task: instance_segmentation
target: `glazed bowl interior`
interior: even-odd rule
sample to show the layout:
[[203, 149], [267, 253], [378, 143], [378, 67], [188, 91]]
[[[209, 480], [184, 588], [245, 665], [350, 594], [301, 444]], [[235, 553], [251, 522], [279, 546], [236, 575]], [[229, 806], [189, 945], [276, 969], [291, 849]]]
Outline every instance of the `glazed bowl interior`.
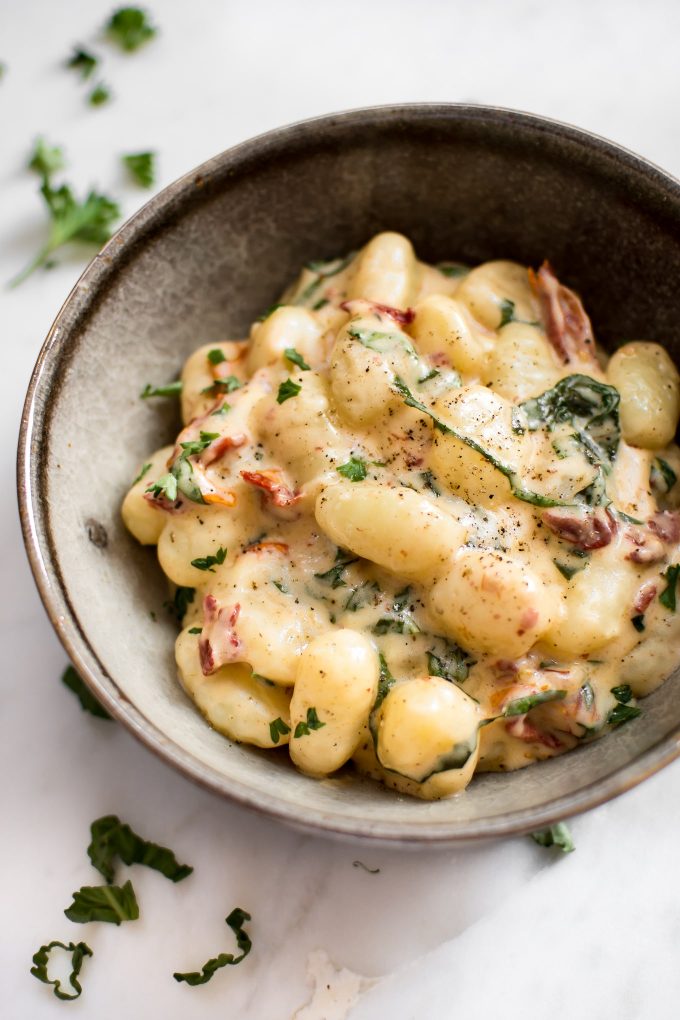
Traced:
[[177, 683], [173, 654], [176, 626], [161, 606], [168, 592], [153, 550], [138, 546], [120, 523], [120, 503], [138, 465], [150, 451], [175, 438], [177, 407], [137, 399], [144, 383], [175, 379], [183, 361], [198, 344], [247, 335], [250, 322], [269, 306], [305, 261], [355, 250], [381, 229], [398, 230], [411, 238], [420, 257], [428, 261], [509, 258], [536, 266], [547, 257], [565, 283], [579, 290], [605, 347], [636, 338], [659, 341], [680, 359], [680, 189], [676, 182], [641, 159], [593, 136], [531, 116], [487, 108], [444, 105], [373, 109], [328, 117], [282, 129], [223, 153], [161, 193], [128, 222], [91, 264], [66, 302], [44, 346], [27, 399], [20, 448], [20, 497], [25, 535], [34, 573], [55, 628], [90, 687], [115, 715], [162, 757], [213, 790], [293, 824], [326, 832], [420, 845], [462, 841], [535, 828], [623, 791], [677, 755], [680, 727], [680, 678], [676, 674], [643, 704], [643, 716], [615, 733], [568, 755], [514, 773], [478, 775], [463, 796], [433, 804], [404, 798], [350, 774], [319, 783], [294, 771], [283, 752], [266, 753], [231, 743], [208, 727]]

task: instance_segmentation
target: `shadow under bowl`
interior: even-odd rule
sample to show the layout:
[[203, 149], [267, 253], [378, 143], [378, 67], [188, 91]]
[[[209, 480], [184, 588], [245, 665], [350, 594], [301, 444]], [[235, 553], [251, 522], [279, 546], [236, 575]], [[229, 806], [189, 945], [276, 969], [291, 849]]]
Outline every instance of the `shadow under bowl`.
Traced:
[[24, 536], [37, 585], [58, 636], [93, 693], [140, 740], [184, 774], [231, 800], [308, 831], [418, 846], [457, 844], [536, 829], [605, 801], [658, 770], [680, 753], [680, 680], [677, 673], [645, 702], [642, 716], [601, 741], [518, 773], [478, 775], [463, 796], [431, 804], [408, 799], [351, 775], [318, 783], [292, 769], [284, 752], [265, 753], [232, 742], [210, 729], [178, 685], [173, 653], [176, 626], [161, 608], [168, 591], [152, 550], [142, 548], [125, 532], [118, 510], [135, 468], [150, 451], [175, 438], [176, 408], [138, 400], [144, 383], [171, 381], [196, 345], [245, 335], [252, 320], [269, 306], [305, 261], [356, 250], [376, 232], [390, 228], [409, 236], [424, 261], [512, 259], [535, 266], [548, 257], [563, 281], [580, 292], [605, 347], [637, 338], [659, 341], [680, 361], [680, 187], [674, 179], [639, 157], [591, 134], [535, 116], [494, 108], [441, 104], [375, 108], [328, 116], [276, 130], [222, 153], [162, 191], [125, 224], [87, 268], [54, 321], [35, 368], [27, 396], [19, 444], [19, 498]]

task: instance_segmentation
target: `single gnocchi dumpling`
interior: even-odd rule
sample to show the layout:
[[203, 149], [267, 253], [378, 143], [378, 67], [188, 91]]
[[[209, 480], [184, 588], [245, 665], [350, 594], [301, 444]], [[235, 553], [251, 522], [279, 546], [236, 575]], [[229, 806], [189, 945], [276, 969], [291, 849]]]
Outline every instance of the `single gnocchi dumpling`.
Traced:
[[409, 239], [389, 230], [370, 239], [357, 253], [325, 252], [308, 262], [282, 296], [263, 295], [262, 312], [245, 341], [222, 339], [195, 350], [182, 369], [181, 427], [176, 439], [129, 473], [137, 476], [121, 506], [124, 523], [141, 544], [156, 545], [159, 564], [173, 586], [169, 607], [183, 625], [175, 648], [180, 682], [200, 712], [225, 738], [287, 755], [304, 775], [325, 781], [339, 799], [350, 783], [334, 774], [348, 765], [397, 793], [427, 800], [457, 795], [479, 771], [516, 769], [567, 751], [632, 721], [643, 710], [635, 700], [651, 692], [680, 662], [680, 450], [674, 441], [680, 410], [680, 377], [664, 346], [639, 340], [624, 344], [607, 361], [579, 295], [562, 284], [548, 262], [531, 268], [503, 259], [468, 267], [459, 262], [420, 263]]

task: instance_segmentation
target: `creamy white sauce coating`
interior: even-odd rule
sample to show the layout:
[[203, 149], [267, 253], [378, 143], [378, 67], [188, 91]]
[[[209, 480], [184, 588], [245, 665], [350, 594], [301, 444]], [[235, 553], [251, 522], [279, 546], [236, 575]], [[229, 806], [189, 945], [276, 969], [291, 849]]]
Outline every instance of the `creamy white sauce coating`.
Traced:
[[181, 682], [211, 724], [230, 738], [268, 748], [286, 746], [295, 764], [309, 775], [325, 777], [347, 763], [400, 791], [431, 800], [459, 792], [478, 770], [510, 770], [569, 750], [635, 716], [636, 700], [652, 691], [680, 662], [680, 611], [673, 611], [674, 564], [679, 563], [680, 450], [673, 444], [680, 406], [678, 373], [662, 347], [640, 341], [626, 343], [610, 361], [596, 346], [582, 305], [545, 264], [537, 273], [511, 262], [488, 262], [471, 270], [451, 263], [435, 268], [418, 261], [407, 238], [386, 232], [352, 257], [312, 264], [244, 340], [202, 346], [188, 359], [182, 374], [182, 430], [174, 447], [158, 451], [123, 503], [124, 522], [141, 543], [157, 545], [160, 564], [173, 585], [195, 589], [175, 648]]

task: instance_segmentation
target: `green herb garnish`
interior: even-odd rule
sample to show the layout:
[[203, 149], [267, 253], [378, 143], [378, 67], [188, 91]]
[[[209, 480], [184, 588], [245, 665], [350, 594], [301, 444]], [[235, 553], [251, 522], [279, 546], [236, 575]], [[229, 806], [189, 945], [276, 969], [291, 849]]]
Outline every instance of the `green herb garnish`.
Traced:
[[650, 486], [654, 490], [662, 495], [667, 495], [677, 482], [677, 476], [675, 472], [667, 462], [661, 458], [655, 458], [651, 466], [650, 473]]
[[290, 728], [279, 716], [278, 718], [269, 723], [270, 735], [271, 739], [274, 744], [278, 744], [280, 737], [290, 733]]
[[412, 357], [417, 358], [417, 354], [411, 342], [404, 334], [373, 330], [351, 325], [347, 331], [348, 335], [369, 349], [381, 353], [386, 353], [399, 346]]
[[429, 489], [433, 494], [437, 496], [441, 495], [441, 490], [438, 485], [432, 471], [428, 470], [420, 473], [420, 475], [425, 487]]
[[382, 703], [392, 687], [396, 682], [396, 678], [392, 675], [385, 658], [382, 653], [379, 653], [379, 680], [376, 698], [371, 714], [375, 713]]
[[205, 557], [200, 557], [191, 561], [191, 565], [197, 569], [204, 571], [215, 572], [214, 567], [223, 564], [226, 558], [227, 553], [227, 549], [220, 547], [215, 555], [211, 554]]
[[115, 11], [111, 16], [105, 27], [107, 37], [127, 53], [135, 51], [156, 35], [157, 29], [150, 23], [147, 13], [142, 9], [135, 7], [124, 7]]
[[173, 382], [159, 386], [154, 386], [148, 382], [140, 394], [140, 399], [147, 399], [151, 397], [164, 397], [179, 396], [182, 391], [182, 380], [177, 380]]
[[262, 315], [258, 317], [257, 322], [263, 322], [278, 309], [284, 307], [284, 305], [277, 303], [270, 306]]
[[108, 102], [111, 97], [111, 93], [107, 85], [102, 82], [98, 82], [88, 95], [87, 100], [90, 106], [99, 106]]
[[229, 953], [223, 953], [207, 961], [203, 966], [201, 972], [191, 972], [185, 973], [175, 972], [173, 976], [177, 982], [185, 982], [191, 986], [206, 984], [217, 970], [228, 965], [238, 965], [251, 952], [252, 944], [251, 940], [243, 927], [244, 922], [251, 920], [251, 915], [240, 908], [235, 908], [226, 919], [226, 923], [234, 933], [240, 954], [239, 956]]
[[667, 586], [659, 596], [659, 600], [664, 607], [673, 612], [676, 610], [676, 591], [678, 579], [680, 572], [680, 564], [675, 564], [668, 567], [666, 571], [661, 576], [666, 580]]
[[228, 394], [241, 388], [243, 384], [235, 375], [230, 375], [222, 379], [219, 379], [209, 386], [200, 391], [203, 394], [217, 395], [222, 394]]
[[639, 614], [631, 618], [631, 623], [635, 629], [639, 632], [643, 632], [645, 629], [645, 621], [644, 614]]
[[441, 677], [449, 681], [461, 683], [465, 681], [469, 674], [470, 660], [460, 647], [447, 642], [445, 655], [439, 656], [431, 651], [427, 651], [428, 675]]
[[283, 594], [289, 594], [289, 589], [286, 584], [278, 580], [272, 580], [273, 585]]
[[[40, 981], [53, 987], [54, 994], [58, 999], [66, 1001], [77, 999], [83, 990], [78, 979], [84, 958], [93, 956], [92, 950], [83, 942], [65, 944], [59, 941], [52, 941], [40, 947], [38, 951], [32, 956], [33, 964], [29, 972]], [[71, 971], [67, 979], [75, 994], [70, 994], [61, 990], [61, 981], [57, 979], [50, 979], [48, 975], [48, 969], [49, 953], [57, 947], [71, 953]]]
[[351, 457], [348, 462], [336, 468], [337, 472], [352, 482], [356, 482], [363, 481], [367, 476], [367, 465], [365, 461], [359, 458]]
[[538, 705], [555, 700], [563, 700], [566, 696], [566, 690], [551, 690], [540, 692], [517, 699], [511, 701], [506, 705], [502, 714], [505, 717], [513, 717], [525, 714]]
[[311, 370], [310, 367], [296, 349], [289, 347], [284, 350], [284, 354], [286, 359], [298, 367], [303, 371], [307, 371]]
[[469, 267], [463, 264], [447, 262], [443, 262], [436, 265], [437, 270], [445, 276], [451, 278], [455, 278], [467, 275], [470, 271]]
[[178, 586], [172, 599], [164, 603], [164, 607], [181, 623], [190, 604], [194, 602], [196, 589], [192, 587]]
[[192, 635], [200, 635], [202, 632], [202, 627], [200, 627], [196, 626], [196, 627], [189, 628], [188, 633]]
[[145, 188], [151, 188], [155, 181], [155, 153], [151, 151], [142, 152], [123, 155], [121, 159], [136, 183]]
[[638, 707], [628, 704], [633, 698], [632, 688], [629, 684], [612, 687], [611, 692], [614, 696], [617, 702], [616, 706], [611, 710], [608, 716], [607, 721], [611, 726], [616, 727], [642, 714]]
[[82, 709], [99, 718], [111, 720], [111, 716], [99, 702], [84, 683], [76, 671], [73, 666], [68, 666], [62, 676], [62, 683], [72, 691], [78, 697]]
[[80, 47], [76, 47], [67, 63], [67, 67], [77, 71], [83, 80], [87, 79], [92, 75], [100, 60], [92, 53]]
[[182, 442], [180, 445], [184, 452], [183, 456], [191, 456], [198, 455], [205, 451], [211, 444], [214, 440], [219, 438], [221, 434], [208, 432], [201, 430], [199, 433], [199, 439]]
[[122, 887], [114, 885], [94, 886], [83, 886], [73, 894], [73, 902], [64, 912], [68, 919], [76, 923], [87, 923], [93, 921], [101, 921], [120, 925], [122, 921], [139, 919], [139, 908], [131, 882], [127, 881]]
[[161, 498], [166, 498], [169, 502], [173, 503], [177, 500], [178, 492], [177, 478], [171, 473], [166, 473], [149, 486], [145, 491], [152, 494], [156, 499]]
[[286, 401], [296, 396], [300, 393], [302, 387], [289, 378], [279, 385], [278, 391], [276, 399], [278, 404], [282, 404]]
[[152, 466], [151, 462], [146, 462], [142, 467], [139, 474], [137, 476], [132, 482], [132, 486], [136, 485], [140, 481], [142, 480], [151, 468]]
[[572, 836], [568, 827], [565, 823], [559, 822], [544, 830], [538, 831], [531, 834], [533, 840], [539, 845], [543, 847], [554, 847], [564, 853], [571, 853], [575, 848]]
[[311, 730], [318, 730], [327, 724], [320, 721], [317, 714], [316, 708], [312, 707], [307, 709], [307, 714], [306, 721], [300, 721], [296, 726], [294, 733], [294, 738], [299, 738], [305, 735], [310, 735]]
[[227, 360], [223, 350], [219, 348], [214, 348], [209, 350], [206, 356], [209, 363], [214, 366], [224, 362]]
[[358, 562], [358, 558], [343, 558], [343, 553], [339, 549], [334, 566], [322, 573], [315, 573], [314, 577], [330, 585], [332, 589], [336, 589], [340, 587], [346, 586], [347, 583], [342, 576], [346, 568], [352, 564]]
[[35, 147], [27, 166], [41, 177], [45, 181], [50, 179], [52, 175], [65, 167], [65, 162], [63, 150], [60, 146], [49, 146], [41, 136], [36, 142]]
[[88, 855], [94, 867], [99, 871], [109, 884], [115, 880], [115, 861], [118, 857], [125, 865], [139, 864], [157, 871], [175, 883], [181, 881], [193, 872], [193, 867], [178, 862], [170, 849], [145, 840], [138, 835], [115, 815], [110, 815], [95, 820], [91, 826], [91, 841], [87, 849]]

